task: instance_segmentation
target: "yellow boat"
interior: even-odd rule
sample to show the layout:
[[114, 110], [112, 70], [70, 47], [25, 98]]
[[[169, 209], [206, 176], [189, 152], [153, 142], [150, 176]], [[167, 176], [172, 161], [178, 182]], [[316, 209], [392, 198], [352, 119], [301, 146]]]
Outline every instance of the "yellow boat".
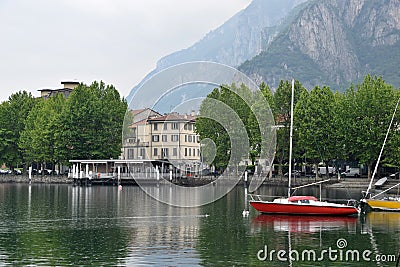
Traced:
[[[386, 134], [375, 168], [367, 190], [364, 199], [361, 199], [361, 202], [368, 205], [372, 210], [383, 211], [391, 211], [400, 212], [400, 196], [384, 197], [382, 198], [383, 194], [396, 187], [400, 186], [400, 183], [397, 184], [377, 194], [371, 194], [370, 189], [371, 191], [373, 181], [375, 176], [377, 172], [378, 167], [383, 151], [386, 142], [388, 137], [391, 126], [395, 117], [396, 112], [400, 102], [400, 98], [398, 100], [393, 114], [388, 128]], [[383, 183], [378, 183], [379, 185], [383, 185]], [[382, 179], [378, 181], [384, 181]]]
[[364, 201], [372, 210], [387, 211], [395, 211], [399, 212], [400, 210], [400, 198], [396, 197], [398, 198], [393, 197], [395, 198], [383, 199], [364, 199]]

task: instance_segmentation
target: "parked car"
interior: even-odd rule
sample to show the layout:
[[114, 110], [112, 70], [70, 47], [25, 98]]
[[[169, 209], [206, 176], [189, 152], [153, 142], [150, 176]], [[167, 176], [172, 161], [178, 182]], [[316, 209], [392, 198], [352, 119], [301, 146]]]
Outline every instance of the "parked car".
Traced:
[[11, 174], [12, 172], [13, 171], [2, 169], [0, 169], [0, 174], [4, 174], [3, 175], [7, 174]]
[[360, 169], [358, 168], [351, 168], [347, 170], [346, 171], [341, 173], [341, 176], [344, 177], [360, 177]]
[[[326, 167], [324, 166], [320, 166], [322, 167], [318, 167], [318, 174], [321, 175], [326, 175]], [[335, 175], [336, 173], [336, 169], [333, 167], [328, 167], [328, 171], [330, 176]], [[315, 173], [315, 170], [312, 171]]]
[[38, 174], [41, 175], [42, 175], [42, 171], [43, 171], [43, 175], [50, 175], [54, 172], [50, 169], [47, 169], [41, 170], [42, 169], [38, 170]]
[[394, 173], [390, 175], [389, 176], [390, 179], [399, 179], [400, 177], [400, 172], [395, 172], [397, 173]]

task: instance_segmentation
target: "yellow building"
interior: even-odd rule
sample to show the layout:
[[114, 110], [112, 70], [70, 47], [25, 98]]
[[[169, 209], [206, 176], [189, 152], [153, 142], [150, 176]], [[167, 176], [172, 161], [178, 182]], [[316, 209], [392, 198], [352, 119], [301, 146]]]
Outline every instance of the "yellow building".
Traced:
[[[200, 142], [199, 137], [195, 132], [194, 124], [196, 119], [194, 115], [171, 113], [165, 115], [161, 115], [156, 112], [149, 109], [132, 111], [134, 118], [134, 123], [130, 126], [131, 132], [129, 136], [124, 143], [124, 159], [131, 160], [150, 160], [171, 163], [177, 167], [183, 168], [187, 171], [193, 171], [197, 170], [200, 163]], [[142, 118], [143, 114], [148, 114], [147, 118]]]

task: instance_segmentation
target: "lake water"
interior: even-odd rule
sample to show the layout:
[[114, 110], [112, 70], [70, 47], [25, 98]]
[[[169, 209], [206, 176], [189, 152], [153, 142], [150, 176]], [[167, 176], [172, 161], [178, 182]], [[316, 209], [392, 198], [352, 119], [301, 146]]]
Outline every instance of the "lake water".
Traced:
[[[400, 250], [400, 213], [371, 213], [355, 218], [275, 216], [260, 215], [250, 207], [250, 215], [244, 218], [242, 214], [245, 204], [243, 186], [237, 186], [228, 195], [213, 203], [197, 208], [177, 208], [159, 202], [146, 195], [138, 186], [124, 186], [121, 192], [115, 187], [108, 186], [74, 187], [70, 185], [18, 184], [0, 184], [0, 266], [169, 266], [396, 266], [397, 256]], [[358, 197], [358, 191], [346, 191], [323, 192], [323, 197], [338, 198]], [[282, 189], [263, 187], [259, 193], [281, 194]], [[290, 254], [294, 260], [288, 259]]]

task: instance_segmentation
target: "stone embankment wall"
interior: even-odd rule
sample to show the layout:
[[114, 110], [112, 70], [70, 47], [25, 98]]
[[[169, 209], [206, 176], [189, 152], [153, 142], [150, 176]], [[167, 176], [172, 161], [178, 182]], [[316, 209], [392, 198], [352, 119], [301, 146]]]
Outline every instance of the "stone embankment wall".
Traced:
[[[55, 175], [56, 176], [48, 175], [32, 175], [31, 183], [71, 183], [72, 181], [71, 179], [66, 176], [60, 175], [59, 176]], [[6, 175], [0, 175], [0, 183], [29, 183], [29, 177], [26, 175], [14, 175], [8, 174]]]

